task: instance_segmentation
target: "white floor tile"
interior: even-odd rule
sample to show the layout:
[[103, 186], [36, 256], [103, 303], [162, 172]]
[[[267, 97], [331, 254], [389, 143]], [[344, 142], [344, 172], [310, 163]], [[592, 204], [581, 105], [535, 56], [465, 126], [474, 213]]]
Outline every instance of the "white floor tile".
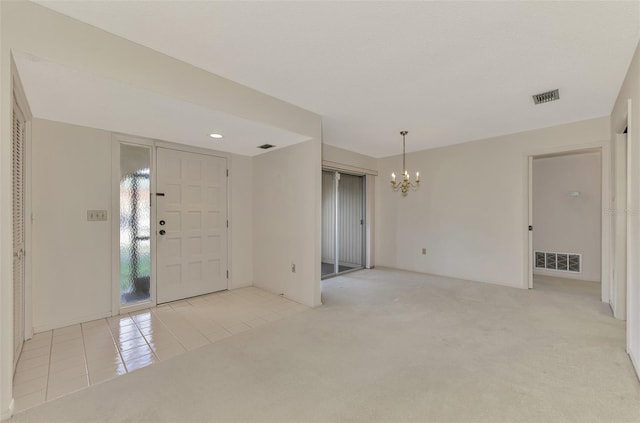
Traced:
[[226, 291], [161, 305], [154, 308], [88, 322], [36, 334], [25, 343], [14, 375], [14, 392], [17, 412], [86, 387], [150, 365], [156, 362], [175, 358], [186, 352], [269, 323], [300, 311], [308, 310], [304, 306], [254, 287], [246, 287], [233, 291]]

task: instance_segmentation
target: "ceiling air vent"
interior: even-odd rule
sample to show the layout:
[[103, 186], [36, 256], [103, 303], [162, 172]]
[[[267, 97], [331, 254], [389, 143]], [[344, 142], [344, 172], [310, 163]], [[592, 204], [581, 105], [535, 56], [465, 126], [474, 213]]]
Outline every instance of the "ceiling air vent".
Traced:
[[268, 149], [275, 147], [275, 145], [269, 144], [265, 144], [258, 146], [258, 148], [267, 150]]
[[554, 90], [538, 94], [532, 96], [535, 104], [539, 104], [546, 103], [552, 101], [558, 100], [560, 98], [559, 95], [559, 91], [560, 90], [556, 89]]

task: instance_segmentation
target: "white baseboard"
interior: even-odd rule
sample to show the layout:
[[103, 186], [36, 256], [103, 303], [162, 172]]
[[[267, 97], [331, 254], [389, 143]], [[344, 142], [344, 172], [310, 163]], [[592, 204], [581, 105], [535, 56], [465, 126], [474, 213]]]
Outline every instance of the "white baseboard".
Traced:
[[76, 317], [72, 317], [67, 319], [61, 319], [57, 321], [51, 322], [47, 322], [47, 324], [39, 326], [35, 326], [33, 329], [33, 333], [38, 333], [54, 329], [56, 329], [76, 324], [104, 318], [111, 317], [112, 314], [110, 310], [99, 313]]
[[0, 415], [0, 421], [4, 421], [10, 419], [13, 415], [15, 406], [15, 402], [13, 398], [12, 398], [9, 406], [7, 410], [3, 410], [1, 414]]
[[636, 373], [636, 375], [640, 382], [640, 367], [636, 360], [631, 352], [628, 351], [628, 355], [630, 358], [632, 364]]
[[232, 281], [234, 282], [230, 282], [228, 290], [232, 290], [247, 287], [253, 286], [253, 282], [249, 281]]

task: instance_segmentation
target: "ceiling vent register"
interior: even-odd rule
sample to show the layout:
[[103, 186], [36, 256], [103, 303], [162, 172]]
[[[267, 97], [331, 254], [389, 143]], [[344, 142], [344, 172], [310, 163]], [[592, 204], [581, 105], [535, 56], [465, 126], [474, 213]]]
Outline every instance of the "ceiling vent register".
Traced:
[[559, 95], [559, 91], [560, 90], [556, 89], [554, 90], [538, 94], [536, 94], [532, 96], [535, 104], [541, 104], [557, 100], [560, 98]]
[[265, 144], [258, 146], [258, 148], [263, 149], [269, 149], [275, 147], [275, 145], [269, 144]]

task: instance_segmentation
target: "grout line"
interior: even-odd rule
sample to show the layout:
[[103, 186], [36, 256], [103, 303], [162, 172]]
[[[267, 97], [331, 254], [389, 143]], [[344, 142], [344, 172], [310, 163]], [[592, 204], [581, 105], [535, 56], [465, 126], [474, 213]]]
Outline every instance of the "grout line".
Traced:
[[[165, 323], [161, 317], [162, 316], [156, 316], [163, 324], [165, 327], [174, 338], [182, 347], [185, 351], [189, 351], [188, 350], [182, 343], [180, 340], [169, 326]], [[176, 310], [172, 309], [173, 312], [176, 312], [174, 311]], [[146, 336], [145, 339], [146, 341]]]
[[[118, 344], [115, 339], [111, 326], [107, 319], [107, 324], [112, 341], [121, 360], [121, 361], [126, 373], [130, 373], [129, 372], [123, 358], [122, 353]], [[130, 317], [128, 313], [127, 312], [126, 316]], [[123, 315], [119, 315], [118, 318]]]
[[80, 324], [81, 336], [82, 337], [83, 353], [85, 364], [85, 370], [86, 374], [87, 386], [91, 386], [91, 383], [89, 375], [88, 361], [85, 342], [84, 329], [82, 324]]
[[[147, 338], [144, 334], [141, 329], [138, 325], [138, 322], [131, 316], [130, 316], [132, 319], [136, 328], [143, 338], [154, 356], [159, 362], [160, 360], [155, 351], [151, 346]], [[151, 313], [151, 309], [148, 309], [150, 314]]]
[[52, 351], [53, 347], [53, 339], [54, 331], [52, 328], [51, 333], [50, 344], [49, 359], [49, 363], [47, 367], [47, 381], [45, 389], [45, 395], [44, 402], [48, 401], [49, 389], [49, 381], [51, 370]]

